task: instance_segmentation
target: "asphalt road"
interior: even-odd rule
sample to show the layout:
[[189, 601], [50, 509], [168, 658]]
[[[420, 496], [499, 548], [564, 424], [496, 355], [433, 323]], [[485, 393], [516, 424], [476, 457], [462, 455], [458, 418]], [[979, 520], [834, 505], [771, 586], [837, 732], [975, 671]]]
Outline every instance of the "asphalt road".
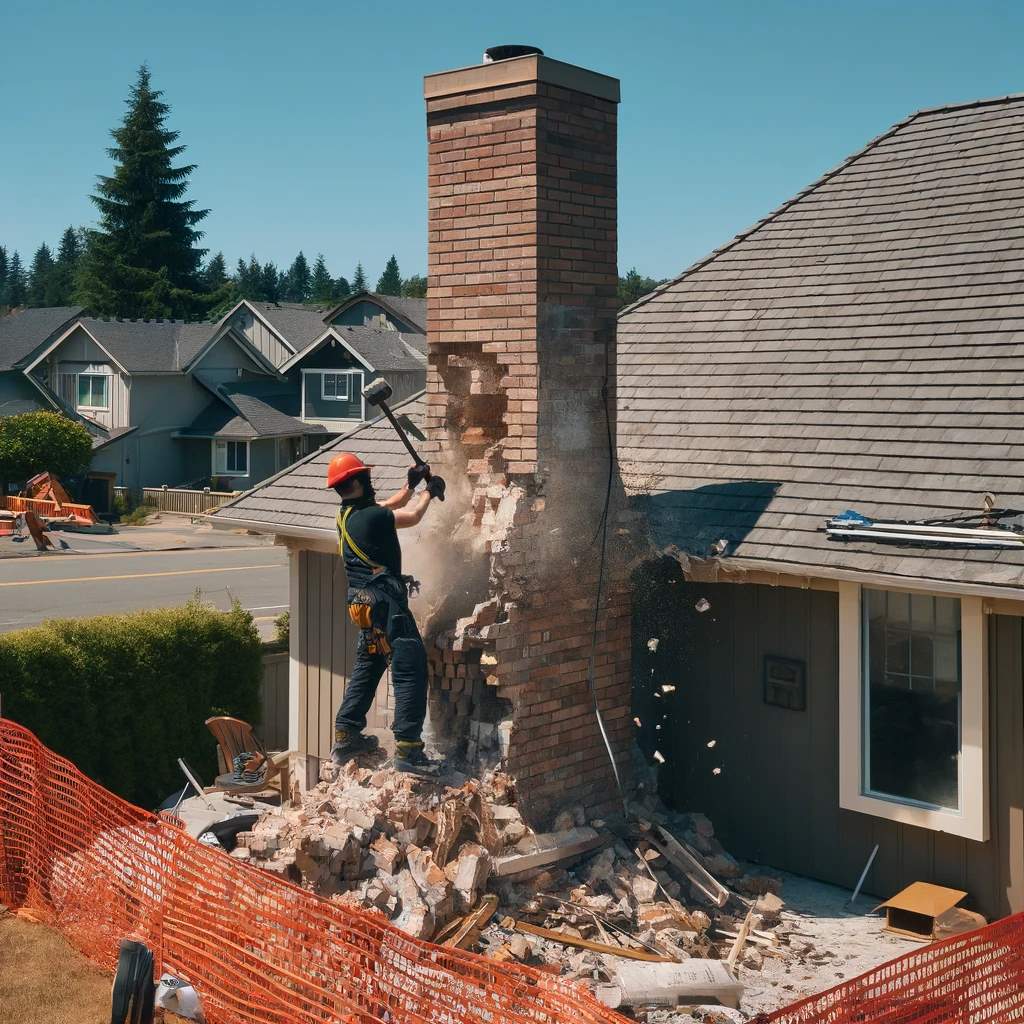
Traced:
[[264, 635], [272, 635], [272, 620], [287, 608], [288, 592], [287, 554], [282, 547], [254, 546], [206, 550], [59, 555], [0, 559], [0, 633], [26, 627], [50, 618], [77, 618], [139, 609], [175, 606], [185, 603], [198, 589], [203, 599], [225, 610], [234, 597], [252, 612]]

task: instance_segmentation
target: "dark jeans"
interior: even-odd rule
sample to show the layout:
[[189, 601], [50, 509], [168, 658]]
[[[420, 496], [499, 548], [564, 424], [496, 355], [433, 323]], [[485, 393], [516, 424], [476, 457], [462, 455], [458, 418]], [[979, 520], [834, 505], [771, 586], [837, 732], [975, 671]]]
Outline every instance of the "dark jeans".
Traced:
[[[375, 586], [372, 590], [382, 598], [378, 605], [380, 620], [392, 648], [391, 671], [395, 708], [392, 729], [397, 740], [415, 741], [420, 739], [426, 713], [427, 693], [427, 661], [425, 648], [402, 588], [401, 597], [397, 595], [398, 583], [385, 586]], [[360, 631], [355, 661], [342, 702], [336, 717], [336, 728], [360, 732], [366, 727], [366, 715], [373, 702], [381, 678], [388, 665], [388, 658], [382, 654], [370, 655], [367, 650], [367, 631]]]

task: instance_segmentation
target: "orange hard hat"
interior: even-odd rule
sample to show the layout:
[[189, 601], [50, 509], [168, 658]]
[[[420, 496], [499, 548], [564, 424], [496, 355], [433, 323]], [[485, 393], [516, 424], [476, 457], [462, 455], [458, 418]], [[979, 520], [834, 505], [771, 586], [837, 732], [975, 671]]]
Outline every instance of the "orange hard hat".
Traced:
[[364, 463], [357, 455], [345, 452], [334, 456], [328, 465], [326, 486], [330, 488], [335, 487], [360, 472], [369, 470], [373, 467]]

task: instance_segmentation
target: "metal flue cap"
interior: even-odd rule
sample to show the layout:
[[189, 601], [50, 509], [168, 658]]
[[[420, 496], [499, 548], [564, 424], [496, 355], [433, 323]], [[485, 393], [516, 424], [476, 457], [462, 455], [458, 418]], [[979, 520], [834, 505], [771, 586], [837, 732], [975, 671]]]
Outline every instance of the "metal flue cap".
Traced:
[[484, 50], [483, 63], [487, 63], [531, 55], [543, 55], [543, 50], [533, 46], [520, 44], [509, 44], [490, 47]]

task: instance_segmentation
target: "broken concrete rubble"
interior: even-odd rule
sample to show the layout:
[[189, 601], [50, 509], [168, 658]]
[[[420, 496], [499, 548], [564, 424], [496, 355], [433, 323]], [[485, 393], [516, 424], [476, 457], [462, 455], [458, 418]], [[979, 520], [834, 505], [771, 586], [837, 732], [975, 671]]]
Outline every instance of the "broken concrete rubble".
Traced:
[[[750, 971], [766, 956], [788, 957], [790, 945], [776, 878], [761, 873], [745, 874], [717, 841], [712, 823], [701, 814], [673, 814], [651, 794], [635, 802], [640, 817], [628, 821], [608, 819], [581, 824], [577, 807], [554, 816], [562, 832], [534, 833], [519, 814], [515, 781], [497, 769], [473, 779], [458, 775], [435, 781], [400, 774], [385, 765], [384, 754], [372, 754], [339, 770], [325, 764], [321, 782], [296, 805], [273, 809], [238, 839], [250, 863], [277, 873], [326, 898], [383, 915], [412, 936], [481, 951], [500, 960], [519, 960], [593, 985], [613, 979], [608, 966], [627, 957], [659, 964], [694, 960], [725, 960], [743, 923], [750, 917], [750, 935], [741, 963]], [[715, 864], [729, 864], [730, 886], [723, 907], [704, 878]], [[755, 899], [742, 899], [738, 891], [749, 891]], [[677, 859], [682, 849], [694, 862]]]

